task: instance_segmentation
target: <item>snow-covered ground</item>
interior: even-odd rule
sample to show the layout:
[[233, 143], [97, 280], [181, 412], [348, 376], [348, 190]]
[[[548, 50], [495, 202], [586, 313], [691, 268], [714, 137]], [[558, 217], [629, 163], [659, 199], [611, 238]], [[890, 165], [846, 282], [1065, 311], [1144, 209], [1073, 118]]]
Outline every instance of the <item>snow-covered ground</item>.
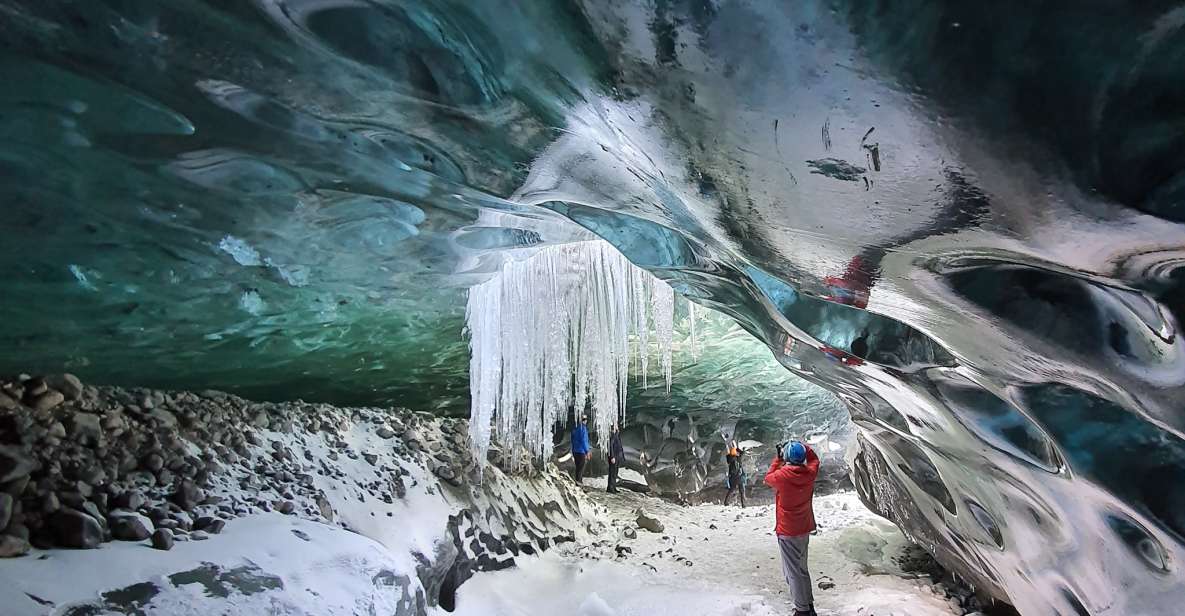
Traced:
[[349, 616], [368, 613], [396, 614], [401, 604], [415, 603], [406, 594], [415, 590], [411, 579], [398, 575], [401, 555], [366, 537], [334, 526], [274, 513], [262, 513], [235, 520], [224, 532], [164, 553], [137, 542], [109, 542], [94, 550], [51, 550], [33, 558], [0, 560], [0, 605], [0, 614], [50, 613], [51, 606], [68, 606], [66, 614], [156, 614], [174, 616], [203, 616], [213, 614], [280, 614], [298, 616]]
[[[594, 544], [565, 546], [534, 559], [520, 559], [518, 568], [476, 576], [459, 589], [456, 614], [464, 616], [549, 616], [562, 613], [578, 616], [724, 616], [789, 614], [793, 609], [778, 559], [772, 506], [742, 508], [711, 505], [686, 507], [626, 491], [616, 495], [604, 494], [603, 478], [586, 479], [587, 492], [599, 506], [595, 514], [605, 525], [605, 533]], [[869, 512], [852, 492], [816, 497], [815, 508], [820, 530], [809, 546], [817, 612], [822, 616], [943, 616], [963, 614], [956, 600], [946, 598], [928, 582], [902, 570], [895, 560], [908, 543], [895, 526]], [[653, 533], [637, 528], [635, 511], [641, 508], [664, 524], [664, 533]], [[636, 529], [636, 539], [626, 538], [626, 528]], [[818, 583], [830, 581], [835, 587], [820, 589]]]

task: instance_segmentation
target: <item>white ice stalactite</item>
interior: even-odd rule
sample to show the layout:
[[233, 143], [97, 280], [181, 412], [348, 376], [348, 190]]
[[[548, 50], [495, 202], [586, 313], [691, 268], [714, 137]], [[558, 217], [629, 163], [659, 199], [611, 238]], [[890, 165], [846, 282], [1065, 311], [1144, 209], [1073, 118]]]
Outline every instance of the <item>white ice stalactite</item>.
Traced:
[[656, 340], [660, 355], [661, 366], [666, 386], [666, 390], [669, 394], [672, 380], [672, 348], [674, 329], [674, 295], [673, 290], [670, 286], [663, 284], [657, 284], [652, 286], [652, 297], [651, 301], [655, 328]]
[[474, 453], [481, 452], [480, 460], [484, 460], [491, 441], [491, 425], [496, 408], [502, 374], [501, 334], [498, 318], [501, 313], [500, 306], [501, 295], [497, 287], [481, 285], [470, 290], [466, 318], [470, 336], [471, 358], [470, 368], [471, 420], [469, 426], [470, 440]]
[[[674, 303], [674, 292], [668, 285], [631, 263], [607, 242], [597, 240], [541, 248], [526, 259], [506, 262], [490, 280], [470, 288], [466, 316], [470, 339], [471, 441], [476, 459], [483, 463], [492, 440], [511, 452], [525, 449], [542, 459], [552, 454], [552, 431], [557, 421], [568, 417], [569, 408], [587, 409], [593, 429], [604, 435], [624, 412], [629, 369], [634, 361], [645, 379], [651, 342], [656, 342], [666, 385], [670, 391]], [[607, 447], [607, 439], [600, 439], [601, 448]]]

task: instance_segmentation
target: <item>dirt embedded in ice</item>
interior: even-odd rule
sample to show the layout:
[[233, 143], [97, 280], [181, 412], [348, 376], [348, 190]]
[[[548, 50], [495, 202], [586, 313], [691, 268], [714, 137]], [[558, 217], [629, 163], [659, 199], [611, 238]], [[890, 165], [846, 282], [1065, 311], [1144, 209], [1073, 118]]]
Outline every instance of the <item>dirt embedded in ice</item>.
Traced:
[[[716, 616], [784, 614], [793, 612], [790, 593], [782, 575], [774, 532], [774, 513], [771, 505], [744, 508], [715, 505], [683, 506], [644, 495], [624, 491], [614, 495], [604, 493], [603, 478], [587, 478], [584, 483], [606, 532], [589, 544], [564, 546], [536, 560], [520, 559], [517, 569], [477, 575], [458, 591], [457, 615], [533, 616], [568, 612], [581, 616], [682, 616], [689, 614]], [[901, 567], [900, 558], [910, 544], [896, 527], [866, 509], [853, 491], [817, 497], [814, 504], [820, 532], [811, 538], [810, 561], [816, 608], [820, 616], [948, 616], [969, 613], [945, 588]], [[638, 509], [660, 520], [666, 529], [660, 534], [637, 529]]]

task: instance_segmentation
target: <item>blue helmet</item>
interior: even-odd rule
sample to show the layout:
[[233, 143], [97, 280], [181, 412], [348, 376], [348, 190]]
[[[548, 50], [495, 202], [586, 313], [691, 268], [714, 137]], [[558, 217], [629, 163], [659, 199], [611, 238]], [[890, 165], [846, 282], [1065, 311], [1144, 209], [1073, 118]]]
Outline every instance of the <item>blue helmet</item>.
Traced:
[[805, 462], [806, 456], [806, 448], [800, 441], [792, 441], [787, 448], [785, 452], [785, 456], [787, 461], [793, 464], [801, 464]]

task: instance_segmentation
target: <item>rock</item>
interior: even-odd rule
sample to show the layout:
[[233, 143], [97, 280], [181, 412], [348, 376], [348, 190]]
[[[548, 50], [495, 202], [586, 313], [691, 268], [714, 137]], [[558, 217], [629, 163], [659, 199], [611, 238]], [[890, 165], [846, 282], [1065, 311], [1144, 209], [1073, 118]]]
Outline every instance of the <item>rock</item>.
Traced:
[[14, 500], [12, 496], [6, 493], [0, 493], [0, 532], [7, 528], [12, 516]]
[[32, 399], [48, 391], [48, 386], [43, 378], [39, 377], [34, 378], [25, 379], [25, 398]]
[[295, 509], [295, 504], [291, 501], [284, 501], [278, 505], [277, 510], [281, 513], [287, 515], [294, 513]]
[[658, 519], [648, 516], [643, 510], [639, 509], [637, 512], [636, 522], [638, 527], [654, 533], [660, 533], [664, 531], [664, 526]]
[[163, 528], [159, 528], [151, 535], [151, 543], [153, 548], [166, 551], [170, 550], [174, 545], [174, 536], [170, 529]]
[[84, 501], [81, 506], [82, 511], [97, 521], [100, 525], [100, 527], [106, 527], [106, 521], [105, 517], [94, 502], [88, 501]]
[[636, 539], [637, 535], [636, 530], [632, 528], [625, 528], [623, 534], [623, 536], [628, 539]]
[[71, 431], [70, 435], [73, 440], [81, 442], [95, 442], [102, 436], [101, 419], [99, 416], [79, 411], [70, 416], [71, 427]]
[[204, 492], [191, 481], [185, 480], [180, 483], [177, 489], [170, 497], [173, 502], [186, 511], [190, 511], [204, 500]]
[[116, 539], [127, 541], [141, 541], [150, 537], [152, 533], [144, 522], [139, 516], [131, 515], [123, 515], [111, 518], [111, 528], [112, 536]]
[[56, 494], [52, 492], [47, 492], [42, 499], [42, 512], [47, 514], [56, 512], [60, 507], [60, 502]]
[[92, 549], [98, 547], [103, 537], [102, 529], [98, 521], [89, 515], [73, 509], [64, 509], [54, 514], [50, 522], [56, 544], [63, 547], [83, 549]]
[[154, 409], [149, 415], [149, 417], [153, 418], [161, 425], [168, 428], [176, 428], [178, 425], [178, 421], [175, 415], [163, 409]]
[[646, 494], [651, 491], [650, 487], [646, 484], [624, 479], [619, 479], [616, 486], [620, 489], [627, 489], [639, 493]]
[[202, 541], [208, 539], [209, 535], [204, 531], [194, 531], [188, 534], [189, 538], [195, 541]]
[[822, 590], [829, 590], [835, 588], [836, 585], [832, 579], [828, 576], [823, 576], [819, 578], [817, 584], [818, 588]]
[[47, 435], [60, 440], [64, 438], [68, 435], [66, 429], [60, 421], [56, 421], [51, 424]]
[[27, 526], [20, 524], [12, 523], [5, 532], [9, 535], [28, 541], [30, 537], [30, 532]]
[[362, 456], [369, 464], [373, 466], [377, 465], [378, 457], [376, 454], [370, 453], [363, 453]]
[[334, 512], [331, 504], [325, 496], [318, 494], [316, 498], [316, 504], [323, 518], [331, 522], [334, 520]]
[[75, 376], [68, 373], [49, 376], [47, 379], [48, 384], [62, 393], [66, 399], [72, 401], [81, 398], [84, 390], [82, 382]]
[[226, 521], [222, 519], [209, 516], [203, 516], [198, 518], [194, 521], [193, 528], [196, 530], [204, 531], [210, 534], [220, 534], [225, 527]]
[[9, 535], [0, 535], [0, 558], [10, 558], [22, 556], [30, 551], [30, 545], [26, 539]]
[[393, 438], [396, 434], [392, 429], [386, 426], [382, 426], [376, 431], [376, 435], [383, 439], [389, 439]]
[[250, 422], [252, 426], [263, 429], [268, 429], [270, 425], [270, 419], [266, 411], [261, 410], [256, 413]]
[[142, 493], [134, 490], [122, 492], [115, 500], [116, 507], [133, 511], [137, 511], [145, 505], [146, 500]]
[[19, 407], [19, 402], [15, 399], [4, 392], [0, 390], [0, 410], [11, 410]]
[[24, 453], [20, 447], [11, 445], [0, 445], [0, 484], [28, 476], [36, 467], [36, 462]]
[[41, 412], [45, 412], [57, 407], [65, 401], [64, 395], [56, 390], [48, 390], [33, 398], [31, 405], [34, 410]]

